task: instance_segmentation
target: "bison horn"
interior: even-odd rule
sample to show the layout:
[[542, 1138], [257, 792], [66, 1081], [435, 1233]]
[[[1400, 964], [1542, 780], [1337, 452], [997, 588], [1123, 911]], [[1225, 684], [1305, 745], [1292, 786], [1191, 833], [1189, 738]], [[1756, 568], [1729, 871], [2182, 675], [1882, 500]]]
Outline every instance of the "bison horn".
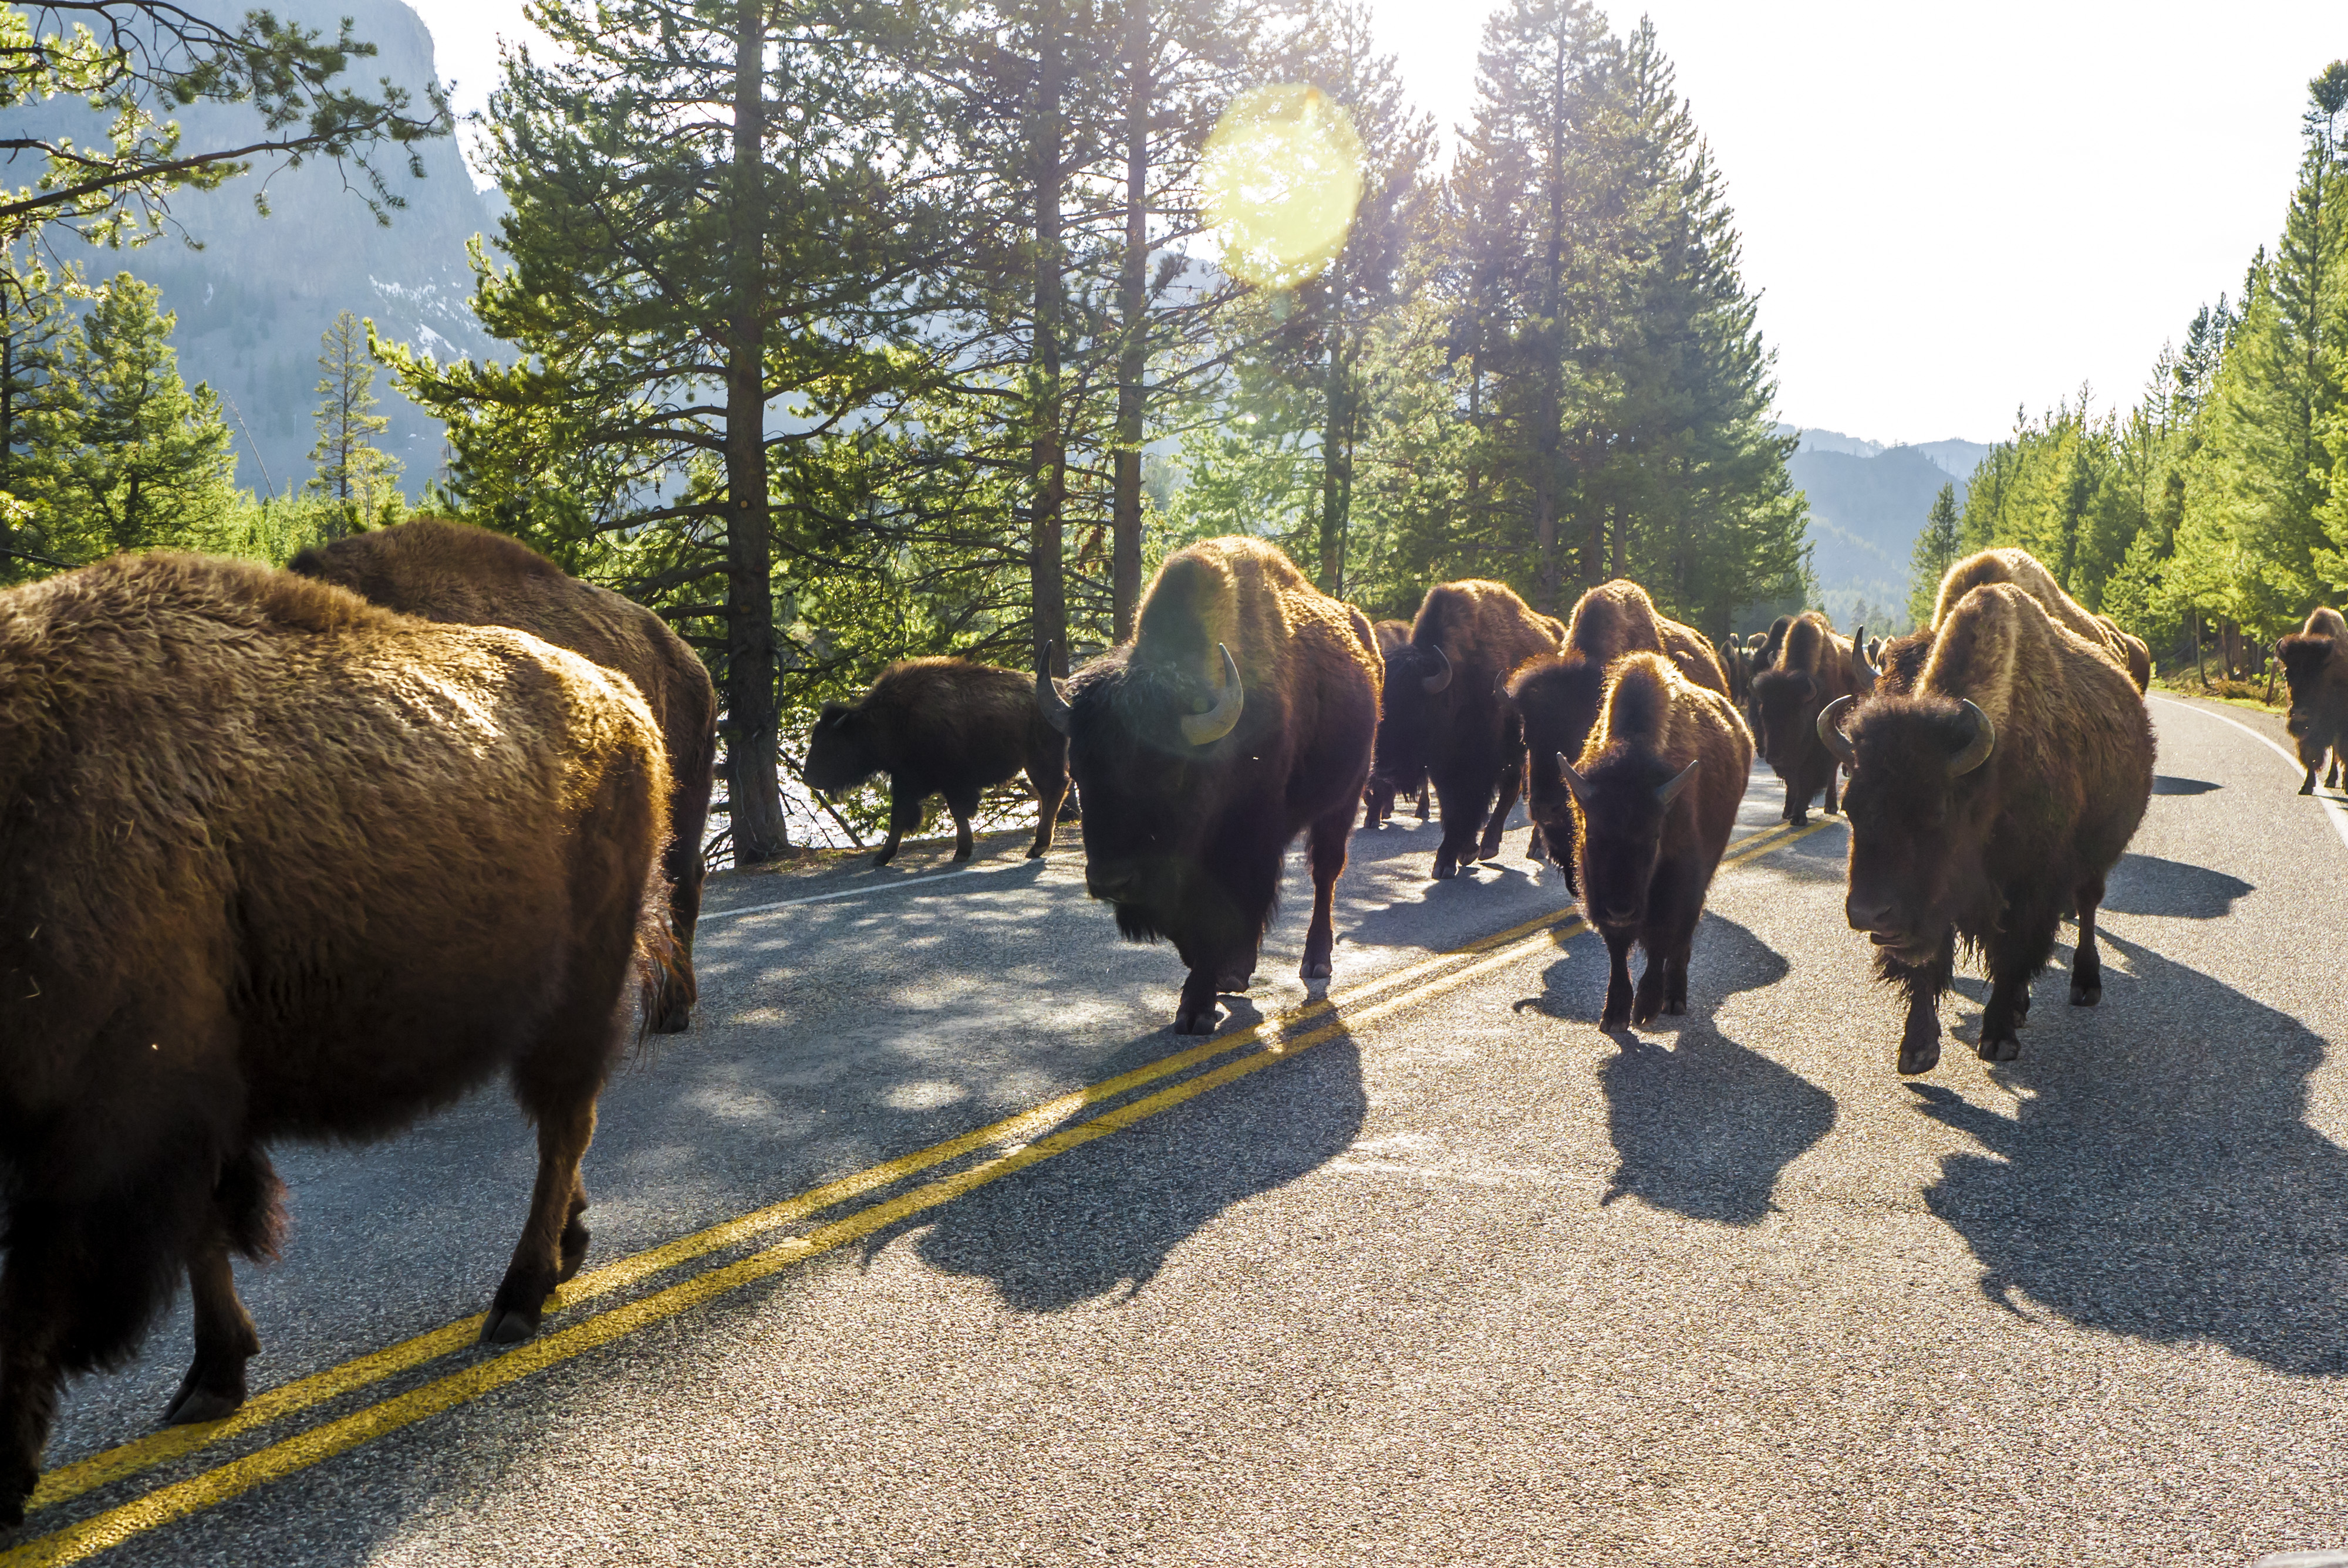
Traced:
[[1879, 678], [1880, 672], [1863, 640], [1863, 627], [1861, 639], [1854, 639], [1852, 652], [1852, 674], [1859, 695], [1864, 696], [1872, 692]]
[[1586, 783], [1560, 752], [1555, 754], [1560, 775], [1577, 803], [1586, 804]]
[[1218, 643], [1222, 661], [1223, 685], [1211, 708], [1206, 712], [1182, 715], [1180, 724], [1184, 737], [1193, 746], [1204, 746], [1221, 739], [1236, 726], [1243, 709], [1244, 695], [1239, 669], [1227, 646]]
[[1428, 648], [1439, 664], [1439, 671], [1421, 678], [1422, 690], [1430, 694], [1442, 692], [1450, 684], [1453, 674], [1451, 663], [1438, 645]]
[[1051, 664], [1056, 652], [1056, 643], [1048, 643], [1035, 677], [1035, 697], [1042, 717], [1059, 735], [1067, 736], [1072, 733], [1072, 712], [1060, 682], [1050, 674]]
[[1962, 706], [1972, 723], [1972, 735], [1965, 746], [1952, 757], [1949, 767], [1951, 776], [1960, 776], [1976, 769], [1988, 758], [1993, 748], [1995, 738], [1994, 725], [1986, 713], [1969, 700], [1964, 700]]
[[1675, 776], [1657, 789], [1656, 794], [1659, 804], [1667, 808], [1693, 781], [1700, 764], [1700, 757], [1693, 761]]
[[1855, 764], [1854, 747], [1839, 728], [1839, 721], [1844, 711], [1856, 703], [1856, 697], [1846, 695], [1837, 698], [1819, 712], [1816, 723], [1817, 733], [1820, 741], [1847, 770]]

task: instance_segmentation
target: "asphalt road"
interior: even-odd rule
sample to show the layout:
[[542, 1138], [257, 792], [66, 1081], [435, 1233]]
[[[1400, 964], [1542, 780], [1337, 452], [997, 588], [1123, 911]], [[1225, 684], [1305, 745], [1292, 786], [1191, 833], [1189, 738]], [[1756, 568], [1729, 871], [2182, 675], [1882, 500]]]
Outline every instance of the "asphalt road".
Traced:
[[1309, 899], [1294, 872], [1254, 993], [1205, 1048], [1167, 1034], [1180, 972], [1169, 948], [1125, 947], [1084, 892], [1074, 830], [1040, 866], [1004, 835], [974, 870], [942, 876], [928, 846], [888, 872], [718, 878], [702, 939], [703, 1015], [613, 1083], [587, 1167], [595, 1237], [584, 1275], [535, 1342], [500, 1355], [467, 1344], [514, 1242], [533, 1166], [530, 1135], [500, 1096], [481, 1096], [386, 1146], [283, 1152], [294, 1231], [282, 1264], [240, 1275], [264, 1343], [246, 1417], [154, 1435], [190, 1349], [184, 1307], [129, 1368], [72, 1388], [36, 1511], [0, 1562], [145, 1563], [2246, 1563], [2260, 1553], [2348, 1544], [2348, 814], [2300, 797], [2264, 715], [2159, 700], [2159, 791], [2110, 892], [2102, 1008], [2066, 1007], [2067, 948], [2041, 983], [2020, 1061], [1993, 1069], [1972, 1056], [1979, 981], [1943, 1013], [1958, 1036], [1931, 1076], [1897, 1078], [1898, 1009], [1842, 918], [1840, 820], [1790, 840], [1765, 769], [1694, 949], [1690, 1016], [1639, 1034], [1601, 1035], [1603, 945], [1565, 924], [1460, 948], [1561, 913], [1558, 876], [1519, 857], [1432, 885], [1432, 827], [1359, 834], [1339, 907], [1335, 1009], [1313, 1011], [1294, 973]]

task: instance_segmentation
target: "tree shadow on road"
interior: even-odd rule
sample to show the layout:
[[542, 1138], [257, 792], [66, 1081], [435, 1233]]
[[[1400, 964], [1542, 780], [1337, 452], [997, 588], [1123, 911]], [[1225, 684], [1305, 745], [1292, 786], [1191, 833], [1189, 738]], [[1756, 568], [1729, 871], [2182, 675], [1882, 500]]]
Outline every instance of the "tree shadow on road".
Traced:
[[[2106, 968], [2104, 1002], [2094, 1015], [2067, 1009], [2025, 1031], [2023, 1059], [1995, 1074], [2021, 1093], [2013, 1118], [1970, 1103], [1941, 1085], [1915, 1083], [1922, 1112], [1980, 1140], [1987, 1153], [1950, 1155], [1927, 1204], [1964, 1238], [1982, 1265], [1984, 1296], [2020, 1311], [2019, 1295], [2082, 1327], [2165, 1342], [2212, 1342], [2281, 1372], [2304, 1376], [2348, 1375], [2348, 1153], [2305, 1124], [2308, 1076], [2326, 1055], [2326, 1042], [2293, 1019], [2209, 978], [2106, 932], [2102, 938], [2129, 966]], [[2045, 1027], [2061, 1018], [2073, 1024], [2059, 1036]]]

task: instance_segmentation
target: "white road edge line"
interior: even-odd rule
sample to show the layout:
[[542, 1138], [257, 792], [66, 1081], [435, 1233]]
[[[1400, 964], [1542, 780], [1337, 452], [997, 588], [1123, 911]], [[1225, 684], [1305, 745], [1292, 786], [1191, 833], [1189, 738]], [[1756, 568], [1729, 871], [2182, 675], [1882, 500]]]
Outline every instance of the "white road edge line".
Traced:
[[[2258, 731], [2228, 716], [2192, 703], [2165, 697], [2155, 697], [2151, 699], [2228, 724], [2263, 744], [2285, 761], [2294, 780], [2303, 780], [2306, 773], [2297, 757]], [[2348, 808], [2333, 798], [2319, 794], [2310, 798], [2317, 800], [2344, 845], [2348, 845]]]

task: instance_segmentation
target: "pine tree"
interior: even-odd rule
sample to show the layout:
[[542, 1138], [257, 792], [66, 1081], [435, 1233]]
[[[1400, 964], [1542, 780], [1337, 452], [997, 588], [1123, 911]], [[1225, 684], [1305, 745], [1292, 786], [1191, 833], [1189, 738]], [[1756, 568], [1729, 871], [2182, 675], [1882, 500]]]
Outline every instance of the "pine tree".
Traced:
[[1941, 486], [1912, 548], [1908, 613], [1912, 625], [1931, 625], [1941, 578], [1962, 553], [1960, 518], [1953, 482]]
[[14, 247], [0, 249], [0, 584], [36, 575], [62, 566], [63, 543], [51, 538], [59, 435], [79, 407], [78, 387], [68, 373], [67, 346], [79, 329], [69, 302], [85, 292], [71, 267], [52, 271]]
[[388, 428], [389, 417], [371, 413], [379, 401], [373, 391], [376, 370], [368, 356], [366, 335], [373, 328], [346, 310], [340, 313], [321, 338], [325, 350], [318, 358], [324, 374], [314, 389], [323, 398], [314, 418], [319, 439], [309, 454], [317, 469], [304, 487], [333, 499], [339, 514], [336, 536], [361, 528], [382, 516], [386, 501], [396, 497], [396, 483], [402, 466], [368, 439]]

